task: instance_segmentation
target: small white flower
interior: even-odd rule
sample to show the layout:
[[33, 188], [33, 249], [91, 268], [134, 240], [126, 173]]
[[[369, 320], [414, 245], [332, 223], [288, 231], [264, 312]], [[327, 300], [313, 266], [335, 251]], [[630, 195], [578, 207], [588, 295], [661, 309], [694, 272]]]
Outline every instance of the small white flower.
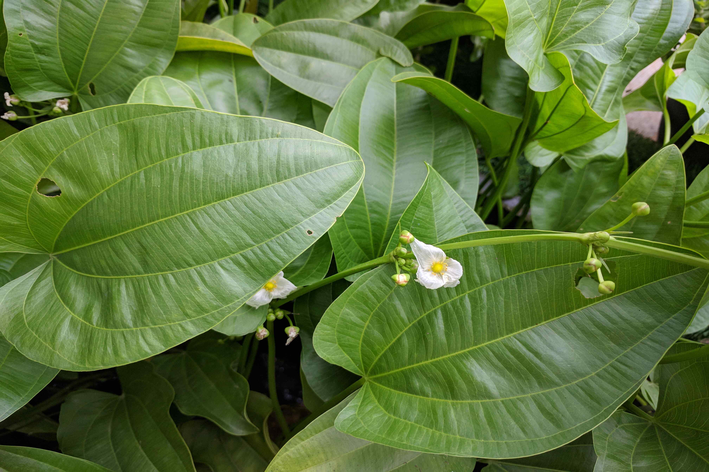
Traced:
[[15, 121], [17, 118], [18, 117], [16, 113], [12, 111], [9, 111], [0, 116], [0, 118], [10, 121]]
[[69, 105], [70, 101], [68, 98], [58, 99], [55, 106], [64, 111], [68, 111], [69, 109]]
[[287, 297], [289, 294], [297, 288], [296, 286], [283, 277], [284, 273], [282, 271], [267, 282], [246, 304], [255, 308], [269, 304], [274, 298], [278, 299]]
[[288, 336], [288, 338], [286, 342], [286, 346], [287, 346], [292, 343], [292, 341], [296, 339], [298, 337], [299, 329], [298, 327], [294, 326], [290, 326], [285, 329], [285, 331]]
[[268, 330], [262, 326], [259, 326], [255, 332], [255, 336], [259, 341], [267, 338], [270, 334]]
[[20, 102], [19, 98], [14, 95], [10, 95], [7, 91], [6, 93], [5, 91], [4, 96], [7, 107], [11, 107], [20, 103]]
[[463, 269], [461, 264], [457, 261], [447, 257], [443, 250], [431, 245], [426, 244], [418, 240], [414, 240], [411, 244], [411, 248], [419, 264], [416, 282], [429, 289], [437, 289], [443, 287], [454, 287], [458, 285], [463, 274]]

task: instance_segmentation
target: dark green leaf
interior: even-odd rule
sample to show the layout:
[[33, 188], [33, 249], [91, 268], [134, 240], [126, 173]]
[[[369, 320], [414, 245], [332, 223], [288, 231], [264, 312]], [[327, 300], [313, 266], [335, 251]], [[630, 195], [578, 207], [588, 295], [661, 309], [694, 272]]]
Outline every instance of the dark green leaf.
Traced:
[[333, 253], [332, 247], [328, 236], [322, 236], [318, 241], [284, 269], [284, 277], [297, 286], [303, 286], [310, 285], [324, 278], [329, 270], [331, 264]]
[[181, 17], [183, 21], [203, 22], [204, 18], [207, 9], [213, 0], [182, 0], [182, 13]]
[[378, 3], [378, 0], [283, 0], [272, 12], [267, 15], [266, 19], [274, 25], [279, 25], [297, 20], [322, 18], [340, 20], [347, 22], [352, 20], [364, 14]]
[[540, 471], [587, 472], [593, 472], [597, 457], [593, 445], [592, 433], [588, 433], [574, 441], [559, 448], [540, 455], [501, 462], [491, 462], [489, 467], [485, 468], [485, 472], [531, 472]]
[[216, 27], [199, 22], [182, 21], [180, 24], [180, 34], [178, 38], [176, 51], [217, 51], [252, 56], [251, 50], [244, 43], [234, 36]]
[[492, 24], [485, 19], [473, 13], [463, 5], [447, 10], [435, 10], [423, 13], [415, 17], [410, 21], [396, 34], [396, 38], [403, 42], [407, 47], [412, 48], [418, 47], [468, 35], [488, 37], [494, 37], [494, 30]]
[[508, 57], [503, 38], [487, 41], [483, 58], [482, 81], [482, 92], [486, 103], [495, 111], [517, 117], [521, 119], [523, 115], [528, 79], [527, 73]]
[[170, 77], [162, 76], [152, 76], [144, 79], [137, 85], [128, 100], [128, 103], [142, 103], [172, 106], [199, 108], [204, 108], [200, 100], [195, 93], [188, 85], [181, 81]]
[[252, 43], [259, 37], [272, 29], [274, 27], [265, 20], [255, 15], [245, 13], [233, 15], [220, 19], [211, 25], [222, 30], [237, 38], [248, 47], [251, 47]]
[[258, 308], [254, 308], [248, 305], [242, 305], [235, 313], [229, 316], [217, 325], [212, 328], [214, 331], [229, 336], [243, 336], [247, 334], [255, 332], [258, 327], [263, 324], [266, 319], [268, 307], [265, 305]]
[[104, 472], [109, 470], [96, 464], [48, 450], [27, 447], [9, 446], [0, 446], [0, 465], [3, 471], [14, 472]]
[[[685, 105], [690, 117], [691, 117], [701, 109], [706, 108], [709, 101], [709, 34], [705, 30], [696, 41], [686, 60], [686, 69], [670, 87], [667, 92], [668, 96], [679, 101]], [[709, 122], [709, 113], [706, 113], [693, 124], [693, 128], [696, 133], [704, 133]]]

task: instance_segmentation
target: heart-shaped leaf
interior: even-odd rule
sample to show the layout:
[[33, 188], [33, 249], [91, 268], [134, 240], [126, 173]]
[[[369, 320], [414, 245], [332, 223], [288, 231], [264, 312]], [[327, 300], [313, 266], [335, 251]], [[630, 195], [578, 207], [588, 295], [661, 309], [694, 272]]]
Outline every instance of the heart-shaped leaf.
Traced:
[[332, 304], [315, 330], [314, 345], [319, 356], [364, 377], [364, 385], [351, 403], [338, 416], [335, 427], [344, 433], [385, 445], [424, 452], [494, 458], [510, 458], [538, 454], [563, 445], [604, 421], [628, 397], [636, 391], [651, 369], [687, 327], [706, 288], [707, 271], [664, 260], [616, 250], [606, 259], [615, 264], [616, 290], [613, 295], [587, 299], [574, 289], [575, 275], [588, 255], [586, 247], [575, 242], [512, 242], [502, 245], [484, 245], [485, 239], [529, 232], [489, 231], [470, 234], [456, 241], [476, 241], [480, 246], [448, 251], [448, 256], [462, 263], [463, 275], [458, 287], [429, 290], [414, 282], [399, 288], [389, 280], [395, 269], [386, 265], [363, 275]]
[[180, 34], [178, 38], [176, 51], [217, 51], [252, 56], [251, 49], [236, 37], [214, 26], [199, 22], [182, 21], [180, 24]]
[[162, 76], [152, 76], [144, 79], [137, 85], [128, 100], [128, 103], [142, 103], [171, 106], [199, 108], [204, 108], [200, 100], [195, 93], [188, 85], [181, 81], [170, 77]]
[[284, 0], [271, 12], [267, 15], [266, 19], [273, 24], [277, 25], [298, 20], [323, 18], [328, 19], [340, 20], [348, 22], [364, 14], [378, 3], [378, 0]]
[[62, 405], [59, 421], [58, 439], [61, 450], [65, 453], [91, 461], [115, 471], [124, 472], [151, 470], [163, 472], [194, 471], [194, 466], [188, 449], [169, 415], [169, 408], [174, 396], [173, 390], [167, 381], [153, 372], [153, 368], [147, 361], [119, 368], [118, 373], [123, 391], [121, 396], [93, 390], [80, 390], [71, 393]]
[[282, 25], [273, 29], [252, 44], [255, 59], [273, 76], [288, 86], [327, 105], [334, 106], [345, 87], [366, 64], [382, 56], [391, 58], [402, 66], [410, 66], [414, 63], [411, 54], [404, 44], [378, 31], [365, 27], [333, 20], [302, 20]]
[[11, 446], [0, 446], [0, 464], [2, 464], [3, 469], [9, 472], [16, 471], [51, 472], [107, 472], [109, 469], [87, 461], [47, 450], [27, 447]]
[[473, 13], [464, 4], [452, 9], [446, 10], [432, 10], [416, 16], [409, 22], [396, 34], [396, 38], [403, 42], [407, 47], [412, 48], [439, 42], [468, 35], [494, 38], [494, 29], [491, 23], [485, 19]]
[[180, 2], [176, 0], [142, 0], [138, 2], [111, 2], [91, 0], [5, 0], [4, 5], [4, 16], [8, 31], [9, 39], [5, 62], [6, 70], [14, 92], [27, 101], [41, 101], [55, 98], [73, 96], [78, 98], [85, 109], [105, 106], [125, 102], [135, 87], [144, 77], [161, 74], [173, 55], [179, 31]]
[[[236, 311], [254, 292], [328, 231], [359, 189], [364, 165], [354, 150], [333, 139], [302, 127], [267, 119], [219, 114], [202, 110], [145, 105], [122, 105], [54, 120], [23, 131], [0, 143], [0, 167], [7, 171], [0, 176], [0, 250], [52, 255], [43, 265], [0, 288], [0, 330], [28, 358], [66, 370], [91, 370], [133, 362], [150, 356], [204, 332]], [[49, 198], [35, 190], [41, 179], [55, 181], [62, 195]]]

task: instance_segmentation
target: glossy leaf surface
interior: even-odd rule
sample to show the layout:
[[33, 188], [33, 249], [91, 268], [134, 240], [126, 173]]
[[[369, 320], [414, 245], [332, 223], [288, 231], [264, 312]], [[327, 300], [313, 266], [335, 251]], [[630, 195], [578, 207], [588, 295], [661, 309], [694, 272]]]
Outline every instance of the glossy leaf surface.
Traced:
[[180, 2], [176, 0], [142, 0], [134, 2], [114, 1], [56, 0], [5, 0], [4, 15], [9, 37], [5, 66], [14, 91], [27, 101], [38, 101], [77, 95], [84, 109], [106, 106], [125, 102], [136, 85], [145, 77], [162, 73], [174, 52], [179, 31]]
[[105, 472], [109, 470], [91, 462], [47, 450], [27, 447], [11, 446], [0, 446], [0, 465], [4, 471], [11, 472], [24, 472], [28, 471], [37, 472]]
[[200, 100], [195, 93], [188, 85], [181, 81], [170, 77], [162, 76], [152, 76], [144, 79], [137, 85], [128, 100], [128, 103], [140, 103], [173, 106], [199, 108], [204, 108]]
[[482, 82], [482, 91], [485, 101], [491, 109], [509, 115], [522, 118], [526, 96], [528, 77], [527, 73], [508, 56], [503, 39], [496, 39], [487, 42], [483, 57]]
[[561, 447], [540, 455], [500, 462], [494, 461], [486, 468], [486, 472], [548, 472], [552, 471], [567, 472], [593, 472], [597, 457], [594, 450], [592, 434], [588, 433], [576, 440]]
[[379, 0], [284, 0], [271, 12], [267, 15], [266, 19], [273, 24], [277, 25], [298, 20], [322, 18], [340, 20], [348, 22], [362, 15], [375, 6]]
[[180, 34], [178, 38], [176, 51], [217, 51], [252, 56], [250, 48], [248, 47], [236, 37], [218, 28], [204, 23], [184, 21], [180, 23]]
[[[382, 267], [360, 277], [328, 310], [315, 331], [314, 344], [319, 356], [364, 377], [366, 381], [353, 401], [339, 414], [336, 423], [338, 431], [386, 445], [420, 451], [493, 458], [510, 458], [542, 453], [565, 444], [604, 421], [634, 391], [689, 323], [705, 289], [706, 271], [654, 258], [614, 250], [606, 260], [615, 264], [616, 290], [612, 295], [587, 300], [574, 287], [574, 276], [587, 256], [586, 248], [575, 242], [551, 242], [547, 241], [476, 247], [446, 252], [448, 256], [461, 262], [464, 271], [460, 286], [430, 291], [415, 283], [397, 288], [390, 280], [394, 268]], [[526, 232], [490, 231], [471, 234], [459, 239], [474, 240]]]
[[303, 20], [279, 26], [255, 41], [252, 46], [255, 58], [271, 75], [297, 91], [333, 107], [345, 87], [366, 64], [382, 56], [391, 58], [402, 66], [409, 66], [413, 64], [413, 59], [408, 49], [402, 43], [375, 30], [357, 25], [331, 20]]
[[267, 315], [268, 307], [264, 305], [258, 308], [254, 308], [248, 305], [242, 305], [237, 311], [212, 328], [214, 331], [229, 336], [243, 336], [247, 334], [255, 332], [258, 327], [264, 323]]
[[466, 0], [465, 3], [468, 7], [478, 15], [489, 21], [493, 26], [495, 30], [495, 34], [503, 38], [505, 38], [508, 25], [508, 18], [507, 11], [504, 0]]
[[462, 7], [449, 10], [435, 10], [424, 13], [415, 17], [409, 22], [397, 33], [396, 38], [403, 42], [407, 47], [412, 48], [435, 43], [467, 35], [487, 37], [494, 37], [494, 29], [491, 23], [485, 19], [471, 12], [467, 7]]
[[[705, 30], [697, 39], [692, 50], [688, 54], [686, 61], [686, 69], [670, 87], [667, 92], [668, 96], [677, 100], [686, 105], [690, 118], [702, 108], [706, 108], [709, 101], [709, 35]], [[696, 133], [704, 133], [709, 122], [709, 116], [705, 114], [696, 121], [693, 126]]]
[[242, 13], [222, 18], [214, 22], [212, 26], [228, 33], [237, 38], [245, 45], [250, 48], [253, 42], [259, 37], [274, 28], [269, 22], [255, 15], [246, 13]]
[[62, 406], [59, 421], [58, 441], [64, 453], [91, 461], [115, 471], [130, 472], [141, 470], [152, 470], [161, 472], [194, 471], [194, 467], [188, 450], [169, 414], [169, 408], [175, 394], [167, 381], [153, 372], [153, 368], [147, 361], [119, 368], [118, 372], [123, 392], [120, 396], [94, 390], [80, 390], [72, 393]]
[[[155, 354], [211, 328], [234, 312], [259, 288], [324, 234], [348, 205], [360, 185], [363, 163], [353, 150], [328, 137], [302, 127], [266, 119], [225, 115], [200, 110], [142, 105], [125, 105], [89, 112], [45, 123], [12, 136], [0, 146], [0, 164], [11, 171], [1, 176], [0, 219], [4, 228], [1, 250], [52, 254], [52, 258], [32, 271], [0, 288], [0, 328], [8, 340], [31, 359], [66, 370], [90, 370], [132, 362]], [[63, 191], [60, 197], [49, 198], [35, 191], [35, 184], [43, 177], [55, 181]]]
[[333, 252], [329, 237], [324, 236], [284, 269], [284, 277], [297, 286], [303, 286], [310, 285], [324, 278], [329, 270], [333, 256]]

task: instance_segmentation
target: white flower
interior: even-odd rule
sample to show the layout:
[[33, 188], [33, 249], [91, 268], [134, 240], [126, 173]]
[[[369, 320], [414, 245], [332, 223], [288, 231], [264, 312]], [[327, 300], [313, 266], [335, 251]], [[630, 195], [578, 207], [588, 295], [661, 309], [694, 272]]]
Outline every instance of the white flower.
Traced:
[[286, 342], [286, 346], [287, 346], [292, 343], [292, 341], [296, 339], [298, 337], [299, 329], [298, 327], [294, 326], [290, 326], [285, 329], [285, 331], [288, 336], [288, 338]]
[[443, 287], [454, 287], [458, 285], [463, 274], [463, 269], [460, 263], [453, 259], [447, 257], [443, 250], [431, 245], [426, 244], [418, 240], [414, 240], [411, 244], [411, 248], [419, 264], [416, 281], [428, 289], [437, 289]]
[[7, 92], [5, 92], [4, 95], [5, 100], [8, 107], [11, 107], [20, 103], [20, 99], [13, 95], [11, 95]]
[[17, 115], [16, 113], [12, 111], [9, 111], [0, 116], [0, 118], [10, 121], [14, 121], [17, 119]]
[[246, 304], [255, 308], [268, 304], [275, 298], [279, 299], [287, 297], [289, 294], [297, 288], [296, 286], [283, 277], [284, 273], [281, 271], [274, 277], [267, 282]]
[[70, 101], [68, 98], [58, 99], [55, 106], [64, 111], [68, 111], [69, 109], [69, 105]]

